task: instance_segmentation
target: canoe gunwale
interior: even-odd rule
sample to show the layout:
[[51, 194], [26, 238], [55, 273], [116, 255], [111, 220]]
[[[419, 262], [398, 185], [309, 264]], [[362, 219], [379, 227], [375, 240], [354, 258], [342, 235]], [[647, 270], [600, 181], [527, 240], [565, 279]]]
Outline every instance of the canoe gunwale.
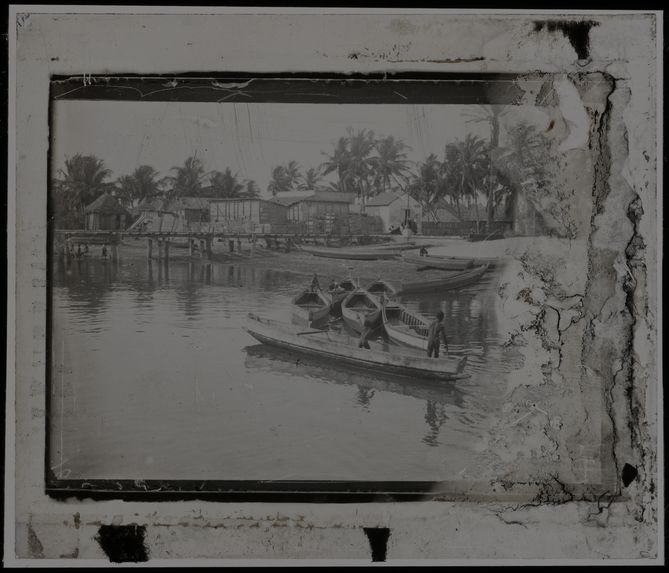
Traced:
[[[244, 329], [254, 338], [260, 342], [337, 361], [344, 362], [375, 371], [384, 371], [413, 376], [417, 375], [440, 380], [447, 380], [462, 377], [463, 361], [454, 359], [442, 360], [392, 354], [381, 351], [360, 350], [330, 339], [324, 345], [322, 340], [311, 339], [305, 340], [300, 343], [289, 338], [296, 335], [275, 326], [274, 321], [269, 321], [250, 315], [249, 317], [257, 327], [248, 326]], [[381, 361], [374, 358], [381, 356]], [[442, 370], [446, 365], [449, 370]]]

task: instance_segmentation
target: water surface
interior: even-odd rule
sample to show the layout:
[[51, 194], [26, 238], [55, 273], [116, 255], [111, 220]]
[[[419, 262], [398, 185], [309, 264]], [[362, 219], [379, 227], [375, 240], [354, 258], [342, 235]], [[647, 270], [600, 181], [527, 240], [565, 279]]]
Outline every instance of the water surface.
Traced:
[[259, 266], [193, 262], [150, 263], [141, 259], [112, 263], [93, 258], [55, 267], [52, 294], [53, 321], [50, 437], [51, 466], [57, 477], [75, 479], [114, 479], [317, 480], [454, 480], [476, 465], [506, 387], [505, 376], [517, 364], [498, 343], [494, 298], [494, 275], [472, 288], [444, 294], [417, 295], [402, 302], [428, 316], [441, 309], [445, 312], [450, 348], [455, 353], [469, 352], [469, 379], [455, 383], [427, 382], [376, 375], [310, 359], [295, 361], [292, 354], [262, 346], [242, 329], [248, 312], [287, 321], [293, 318], [288, 301], [305, 283], [305, 275]]

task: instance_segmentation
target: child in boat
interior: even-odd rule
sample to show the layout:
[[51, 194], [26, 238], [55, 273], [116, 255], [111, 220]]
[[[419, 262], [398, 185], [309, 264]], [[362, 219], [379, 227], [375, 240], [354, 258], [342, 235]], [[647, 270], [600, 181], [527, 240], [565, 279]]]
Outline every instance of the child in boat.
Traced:
[[439, 358], [439, 349], [441, 340], [443, 340], [446, 353], [448, 353], [448, 345], [443, 321], [444, 317], [444, 313], [440, 310], [436, 316], [436, 320], [431, 323], [428, 329], [428, 344], [427, 351], [428, 357], [432, 357], [433, 352], [435, 358]]

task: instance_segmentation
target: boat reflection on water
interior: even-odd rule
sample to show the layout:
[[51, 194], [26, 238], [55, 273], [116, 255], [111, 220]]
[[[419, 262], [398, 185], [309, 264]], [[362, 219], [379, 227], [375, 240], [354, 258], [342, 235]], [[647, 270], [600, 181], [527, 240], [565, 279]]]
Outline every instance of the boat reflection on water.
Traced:
[[376, 374], [368, 370], [362, 370], [351, 365], [338, 365], [334, 369], [331, 362], [297, 352], [257, 344], [245, 348], [246, 356], [245, 365], [247, 369], [274, 373], [279, 372], [295, 375], [298, 367], [300, 376], [311, 378], [320, 382], [354, 386], [358, 387], [358, 404], [369, 407], [374, 391], [389, 392], [432, 402], [457, 406], [461, 406], [466, 395], [464, 391], [457, 386], [458, 382], [422, 380], [384, 372]]

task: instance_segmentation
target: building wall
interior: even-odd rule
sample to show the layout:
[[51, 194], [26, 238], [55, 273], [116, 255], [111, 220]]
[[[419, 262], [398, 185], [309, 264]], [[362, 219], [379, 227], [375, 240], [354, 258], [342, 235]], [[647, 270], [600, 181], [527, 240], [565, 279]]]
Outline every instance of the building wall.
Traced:
[[87, 213], [85, 220], [87, 230], [121, 230], [125, 229], [126, 223], [126, 214], [111, 214], [91, 213]]
[[219, 201], [210, 201], [210, 222], [213, 229], [222, 231], [243, 232], [269, 232], [273, 229], [277, 229], [286, 223], [286, 208], [282, 205], [259, 199], [232, 199]]

